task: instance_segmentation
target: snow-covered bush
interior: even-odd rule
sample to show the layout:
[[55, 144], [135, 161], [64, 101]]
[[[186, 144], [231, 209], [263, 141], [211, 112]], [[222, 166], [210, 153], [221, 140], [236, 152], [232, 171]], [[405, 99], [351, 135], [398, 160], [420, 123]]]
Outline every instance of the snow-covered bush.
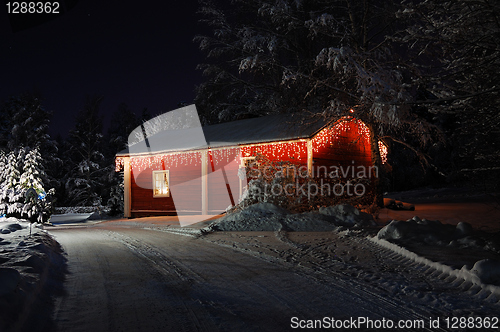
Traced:
[[[337, 205], [342, 203], [357, 206], [366, 206], [370, 204], [372, 186], [369, 179], [346, 179], [342, 178], [326, 179], [318, 179], [309, 177], [305, 168], [285, 161], [271, 161], [265, 156], [257, 153], [254, 163], [246, 168], [246, 179], [250, 179], [238, 205], [228, 212], [240, 210], [257, 203], [271, 203], [293, 212], [302, 212], [316, 210], [321, 207]], [[337, 195], [330, 189], [337, 185], [341, 185], [344, 189], [348, 184], [353, 187], [361, 182], [366, 191], [362, 196], [344, 193]]]
[[349, 205], [343, 205], [333, 206], [315, 211], [299, 213], [292, 213], [280, 207], [268, 202], [261, 202], [222, 217], [216, 220], [204, 230], [209, 232], [214, 231], [278, 231], [282, 230], [291, 231], [330, 231], [354, 227], [361, 227], [374, 225], [375, 223], [371, 215], [364, 213]]

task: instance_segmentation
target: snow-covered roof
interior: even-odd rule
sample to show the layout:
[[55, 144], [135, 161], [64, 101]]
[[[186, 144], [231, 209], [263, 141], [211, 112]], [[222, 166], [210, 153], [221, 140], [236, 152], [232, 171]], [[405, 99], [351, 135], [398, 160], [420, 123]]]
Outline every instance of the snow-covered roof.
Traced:
[[313, 118], [302, 115], [279, 114], [241, 120], [207, 126], [176, 130], [168, 130], [162, 131], [135, 145], [118, 153], [117, 156], [124, 156], [140, 154], [154, 154], [164, 152], [171, 152], [195, 150], [209, 147], [214, 148], [225, 147], [299, 139], [312, 137], [327, 124], [322, 118]]

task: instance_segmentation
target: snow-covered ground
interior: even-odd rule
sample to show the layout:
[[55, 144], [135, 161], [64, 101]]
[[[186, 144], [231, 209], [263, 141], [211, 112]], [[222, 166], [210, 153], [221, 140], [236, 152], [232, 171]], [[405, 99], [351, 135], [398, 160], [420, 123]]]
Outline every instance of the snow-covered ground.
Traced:
[[[67, 255], [69, 272], [65, 287], [68, 293], [55, 301], [55, 324], [65, 331], [95, 329], [107, 321], [108, 327], [185, 327], [189, 330], [258, 329], [264, 323], [277, 328], [284, 326], [292, 312], [304, 319], [317, 319], [319, 314], [351, 317], [371, 312], [376, 317], [389, 317], [393, 319], [441, 319], [441, 330], [445, 330], [445, 317], [498, 317], [500, 310], [500, 238], [497, 233], [479, 231], [475, 225], [462, 221], [450, 224], [436, 220], [416, 217], [420, 211], [418, 204], [411, 218], [389, 222], [384, 226], [371, 216], [347, 205], [324, 208], [314, 212], [294, 214], [266, 202], [217, 219], [186, 227], [174, 217], [142, 218], [68, 224], [63, 221], [49, 230], [62, 243]], [[59, 287], [60, 274], [44, 278], [48, 266], [57, 267], [62, 274], [65, 265], [56, 242], [37, 227], [33, 236], [28, 236], [28, 223], [10, 219], [0, 223], [0, 230], [6, 230], [0, 245], [4, 259], [0, 270], [7, 268], [0, 287], [10, 294], [10, 298], [0, 297], [0, 305], [13, 301], [28, 309], [16, 310], [11, 307], [1, 311], [2, 324], [16, 321], [34, 324], [39, 306], [30, 302], [29, 298], [49, 298], [43, 291], [44, 279]], [[171, 319], [170, 310], [177, 310], [190, 321]], [[272, 311], [280, 321], [269, 319], [268, 313]], [[339, 297], [349, 307], [337, 305]]]
[[64, 260], [58, 243], [39, 226], [32, 226], [30, 235], [30, 222], [13, 218], [0, 218], [0, 331], [7, 331], [28, 330], [34, 325], [38, 331], [44, 328], [50, 329], [50, 317], [52, 308], [51, 303], [51, 296], [61, 290], [64, 273]]

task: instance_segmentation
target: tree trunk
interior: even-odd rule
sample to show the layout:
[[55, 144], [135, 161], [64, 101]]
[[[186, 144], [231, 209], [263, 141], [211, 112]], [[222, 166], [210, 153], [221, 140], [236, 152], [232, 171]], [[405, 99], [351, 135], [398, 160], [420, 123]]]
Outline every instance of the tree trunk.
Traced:
[[382, 165], [379, 147], [378, 144], [378, 136], [376, 128], [373, 124], [368, 125], [370, 132], [370, 137], [371, 153], [372, 165], [376, 167], [372, 169], [372, 173], [371, 175], [374, 193], [374, 197], [372, 205], [374, 205], [382, 208], [384, 206], [383, 201], [383, 195], [380, 178], [382, 170]]

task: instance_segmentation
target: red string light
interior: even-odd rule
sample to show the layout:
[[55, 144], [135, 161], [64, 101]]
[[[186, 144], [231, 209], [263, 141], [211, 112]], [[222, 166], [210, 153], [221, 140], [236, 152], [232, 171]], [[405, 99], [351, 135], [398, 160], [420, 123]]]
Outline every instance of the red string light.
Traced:
[[[239, 147], [219, 148], [209, 148], [208, 151], [210, 160], [216, 164], [225, 163], [229, 163], [235, 160], [240, 163], [240, 157], [249, 157], [261, 154], [270, 157], [275, 160], [281, 160], [290, 159], [299, 161], [303, 161], [307, 159], [307, 143], [305, 139], [290, 141], [266, 143], [265, 144], [249, 145]], [[370, 130], [362, 121], [352, 117], [346, 116], [338, 120], [330, 127], [324, 129], [313, 138], [313, 151], [318, 152], [322, 149], [328, 146], [333, 146], [342, 137], [348, 137], [350, 132], [355, 131], [359, 136], [358, 141], [365, 146], [370, 146]], [[192, 165], [196, 166], [201, 165], [201, 151], [193, 151], [189, 152], [176, 152], [165, 154], [150, 156], [136, 156], [130, 158], [130, 168], [140, 171], [147, 169], [168, 169], [174, 167]], [[388, 148], [383, 143], [379, 141], [379, 147], [382, 160], [382, 163], [387, 163]], [[115, 161], [115, 170], [118, 171], [122, 170], [124, 166], [124, 161], [123, 157], [117, 157]]]
[[336, 146], [338, 140], [342, 137], [348, 137], [350, 132], [354, 131], [359, 134], [358, 142], [364, 146], [369, 146], [370, 142], [370, 130], [362, 121], [351, 117], [345, 116], [338, 120], [330, 127], [324, 129], [313, 138], [313, 151], [318, 152], [326, 147]]

